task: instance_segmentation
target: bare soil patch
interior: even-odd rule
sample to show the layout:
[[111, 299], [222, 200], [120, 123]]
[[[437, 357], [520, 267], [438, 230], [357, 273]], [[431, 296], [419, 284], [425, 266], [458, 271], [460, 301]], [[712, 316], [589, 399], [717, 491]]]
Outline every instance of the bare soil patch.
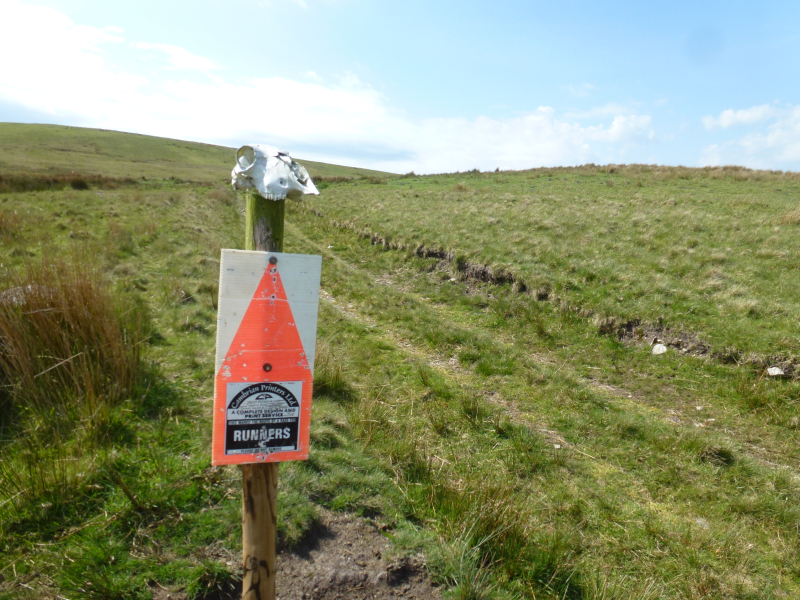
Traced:
[[661, 322], [653, 323], [643, 323], [636, 319], [621, 323], [612, 318], [608, 318], [599, 323], [599, 333], [604, 335], [615, 334], [620, 341], [631, 344], [642, 343], [650, 345], [660, 343], [681, 353], [696, 356], [707, 356], [710, 352], [710, 348], [702, 342], [697, 334], [671, 328]]
[[599, 333], [603, 335], [616, 335], [619, 340], [628, 344], [644, 344], [648, 345], [661, 344], [682, 354], [700, 357], [709, 357], [724, 364], [746, 365], [764, 372], [770, 367], [779, 367], [783, 373], [782, 377], [793, 378], [800, 376], [800, 365], [796, 357], [777, 355], [762, 355], [747, 353], [735, 348], [713, 349], [702, 341], [696, 333], [676, 329], [665, 325], [661, 322], [651, 323], [643, 323], [638, 320], [631, 320], [620, 324], [614, 318], [606, 318], [599, 323]]
[[[441, 589], [427, 577], [424, 557], [415, 556], [392, 560], [388, 558], [391, 541], [367, 521], [356, 517], [323, 511], [317, 526], [298, 549], [279, 552], [276, 591], [276, 600], [386, 600], [399, 598], [425, 600], [436, 600], [442, 598]], [[241, 593], [241, 581], [232, 581], [220, 590], [206, 596], [206, 600], [239, 600]], [[152, 588], [154, 600], [186, 600], [186, 593], [178, 590], [173, 591], [156, 586]]]
[[409, 557], [398, 560], [387, 560], [387, 552], [391, 544], [389, 539], [364, 520], [345, 515], [322, 514], [320, 526], [313, 537], [301, 548], [292, 552], [284, 552], [279, 555], [279, 569], [277, 583], [277, 597], [284, 600], [387, 599], [392, 598], [441, 599], [441, 590], [427, 578], [424, 559], [420, 556]]

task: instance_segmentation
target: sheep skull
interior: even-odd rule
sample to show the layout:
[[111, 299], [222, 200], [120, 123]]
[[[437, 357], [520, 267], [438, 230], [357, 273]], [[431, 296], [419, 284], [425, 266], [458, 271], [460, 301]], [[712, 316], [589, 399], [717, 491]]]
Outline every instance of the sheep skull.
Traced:
[[241, 190], [256, 189], [259, 195], [268, 200], [281, 200], [288, 197], [298, 199], [305, 194], [319, 195], [318, 191], [305, 168], [293, 160], [289, 154], [274, 147], [253, 144], [242, 146], [236, 153], [236, 165], [232, 172], [232, 184], [234, 189]]

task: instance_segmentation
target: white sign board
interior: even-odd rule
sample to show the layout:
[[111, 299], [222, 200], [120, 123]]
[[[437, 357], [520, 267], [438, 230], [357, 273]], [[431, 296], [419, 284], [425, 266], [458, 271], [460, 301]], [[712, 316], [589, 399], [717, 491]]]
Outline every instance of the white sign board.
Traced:
[[212, 464], [219, 465], [306, 459], [308, 455], [313, 374], [321, 263], [321, 256], [235, 250], [224, 249], [221, 259], [217, 328]]

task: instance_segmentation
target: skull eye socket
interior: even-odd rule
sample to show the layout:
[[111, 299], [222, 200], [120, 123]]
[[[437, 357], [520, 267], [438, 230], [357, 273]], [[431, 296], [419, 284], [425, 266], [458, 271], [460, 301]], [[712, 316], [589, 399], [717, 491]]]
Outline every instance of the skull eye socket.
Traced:
[[246, 169], [253, 165], [255, 161], [255, 152], [253, 148], [249, 146], [242, 146], [237, 152], [237, 156], [236, 158], [237, 162], [242, 169]]
[[286, 185], [286, 180], [282, 178], [280, 180], [279, 178], [279, 183], [281, 186]]

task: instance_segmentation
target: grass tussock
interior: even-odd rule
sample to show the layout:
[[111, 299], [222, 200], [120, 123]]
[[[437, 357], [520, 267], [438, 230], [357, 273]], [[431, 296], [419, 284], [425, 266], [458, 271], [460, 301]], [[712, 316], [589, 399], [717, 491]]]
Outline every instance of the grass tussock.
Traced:
[[320, 176], [314, 178], [315, 184], [322, 184], [320, 183], [330, 184], [350, 182], [354, 179], [352, 177], [342, 176]]
[[374, 185], [388, 185], [388, 180], [386, 177], [374, 176], [367, 176], [363, 177], [362, 181]]
[[[112, 434], [115, 426], [110, 417], [110, 409], [132, 394], [142, 372], [141, 345], [143, 334], [143, 315], [138, 306], [120, 300], [88, 260], [77, 255], [71, 259], [44, 260], [18, 272], [4, 273], [0, 298], [0, 422], [5, 438], [10, 441], [2, 451], [6, 456], [0, 469], [0, 496], [14, 495], [33, 496], [67, 485], [72, 469], [67, 467], [72, 461], [78, 466], [83, 444], [96, 445]], [[76, 446], [73, 442], [76, 436], [82, 441]], [[9, 461], [13, 453], [17, 460]]]
[[346, 379], [343, 371], [342, 364], [337, 355], [334, 346], [334, 340], [328, 339], [321, 339], [317, 343], [315, 354], [314, 389], [314, 394], [327, 396], [336, 400], [346, 400], [352, 397], [352, 390]]
[[22, 225], [22, 220], [15, 212], [7, 210], [0, 210], [0, 238], [5, 240], [16, 236], [20, 230]]
[[233, 205], [236, 200], [236, 193], [228, 186], [216, 186], [207, 192], [207, 197], [217, 201], [225, 205]]
[[780, 218], [780, 223], [784, 225], [800, 225], [800, 208], [797, 208], [786, 213]]

